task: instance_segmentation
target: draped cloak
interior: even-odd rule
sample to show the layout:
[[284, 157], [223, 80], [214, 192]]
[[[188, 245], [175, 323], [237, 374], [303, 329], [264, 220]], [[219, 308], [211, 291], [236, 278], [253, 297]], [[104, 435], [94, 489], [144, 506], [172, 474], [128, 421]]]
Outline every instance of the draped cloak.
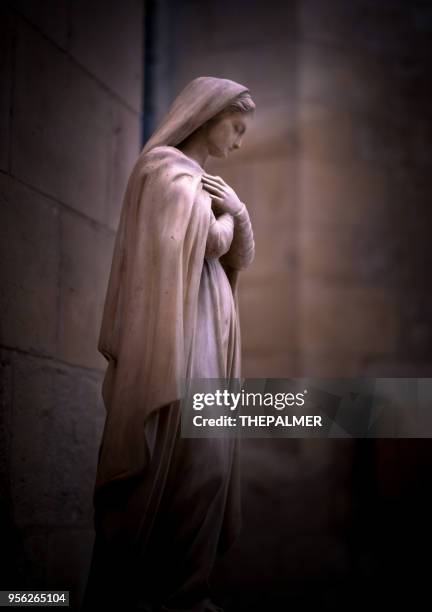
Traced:
[[[124, 196], [105, 301], [98, 346], [108, 363], [102, 388], [106, 417], [99, 453], [95, 490], [95, 504], [101, 491], [116, 482], [144, 473], [151, 459], [151, 450], [143, 429], [150, 415], [162, 407], [181, 400], [184, 381], [190, 374], [196, 328], [197, 302], [206, 244], [211, 217], [211, 197], [201, 186], [202, 167], [174, 147], [204, 123], [218, 113], [247, 88], [227, 79], [201, 77], [191, 82], [176, 99], [165, 119], [144, 148], [131, 172]], [[226, 504], [232, 506], [224, 524], [222, 549], [228, 548], [238, 532], [240, 518], [238, 492], [230, 490]], [[240, 331], [237, 290], [238, 271], [224, 264], [234, 297], [238, 344]], [[240, 377], [240, 354], [237, 350], [228, 377]], [[238, 477], [239, 461], [236, 455], [232, 473], [233, 488]]]

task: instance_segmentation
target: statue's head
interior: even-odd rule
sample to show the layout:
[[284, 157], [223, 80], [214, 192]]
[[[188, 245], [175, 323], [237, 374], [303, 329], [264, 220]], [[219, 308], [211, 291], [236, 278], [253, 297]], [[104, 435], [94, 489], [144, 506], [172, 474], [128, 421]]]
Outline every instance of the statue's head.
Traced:
[[255, 104], [252, 98], [248, 92], [243, 92], [221, 111], [215, 116], [206, 122], [200, 129], [202, 136], [207, 143], [209, 154], [216, 157], [225, 157], [232, 151], [240, 148], [243, 137], [247, 130], [253, 117], [255, 108]]
[[142, 154], [146, 154], [151, 148], [158, 146], [173, 146], [181, 149], [193, 143], [206, 150], [210, 155], [218, 157], [226, 157], [230, 151], [240, 148], [242, 139], [249, 125], [255, 109], [255, 105], [247, 87], [231, 80], [207, 76], [196, 78], [189, 82], [173, 101], [164, 119], [144, 146]]

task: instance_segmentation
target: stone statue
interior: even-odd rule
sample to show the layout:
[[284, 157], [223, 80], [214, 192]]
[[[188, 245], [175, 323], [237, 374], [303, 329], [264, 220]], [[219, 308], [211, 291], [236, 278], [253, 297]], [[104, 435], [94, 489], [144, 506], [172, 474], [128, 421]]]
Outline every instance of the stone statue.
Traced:
[[94, 521], [96, 536], [83, 609], [150, 610], [203, 612], [220, 610], [210, 597], [209, 577], [217, 554], [228, 550], [238, 535], [241, 524], [238, 438], [181, 438], [180, 433], [180, 402], [183, 378], [241, 378], [240, 329], [237, 290], [238, 272], [253, 262], [255, 247], [248, 210], [232, 188], [221, 177], [209, 175], [204, 169], [209, 156], [224, 157], [239, 146], [256, 108], [247, 88], [226, 78], [200, 77], [190, 82], [174, 101], [167, 114], [141, 152], [129, 178], [122, 207], [105, 302], [98, 349], [109, 361], [101, 390], [107, 412], [99, 454], [94, 496]]

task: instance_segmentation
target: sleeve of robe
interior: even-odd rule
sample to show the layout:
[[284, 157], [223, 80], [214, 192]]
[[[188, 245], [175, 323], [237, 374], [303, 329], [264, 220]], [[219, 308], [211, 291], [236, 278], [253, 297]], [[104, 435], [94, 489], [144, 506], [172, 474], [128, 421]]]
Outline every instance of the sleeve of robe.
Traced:
[[225, 213], [221, 217], [227, 214], [230, 220], [223, 220], [223, 225], [220, 224], [220, 231], [226, 236], [228, 233], [228, 224], [229, 224], [232, 237], [230, 241], [229, 247], [220, 260], [222, 264], [236, 270], [241, 270], [246, 268], [253, 262], [255, 254], [255, 245], [252, 227], [248, 211], [245, 203], [237, 214], [232, 215]]
[[216, 218], [212, 210], [210, 212], [210, 224], [206, 244], [205, 257], [210, 258], [216, 258], [226, 254], [231, 245], [233, 239], [234, 223], [232, 215], [228, 213], [224, 213]]

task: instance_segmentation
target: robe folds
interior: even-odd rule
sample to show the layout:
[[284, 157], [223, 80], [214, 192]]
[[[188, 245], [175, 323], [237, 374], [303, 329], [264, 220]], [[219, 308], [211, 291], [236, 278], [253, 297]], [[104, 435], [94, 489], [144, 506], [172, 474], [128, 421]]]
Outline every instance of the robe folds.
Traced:
[[115, 245], [98, 346], [99, 351], [108, 359], [108, 367], [102, 390], [107, 412], [96, 478], [96, 491], [111, 481], [140, 473], [149, 461], [149, 450], [142, 437], [143, 425], [151, 412], [181, 398], [182, 380], [187, 376], [195, 323], [198, 290], [210, 218], [211, 198], [204, 193], [200, 184], [199, 165], [173, 147], [155, 147], [137, 161], [129, 179], [125, 194]]
[[[248, 213], [238, 215], [236, 221], [227, 213], [216, 219], [211, 208], [211, 198], [201, 185], [202, 167], [173, 146], [157, 146], [139, 158], [131, 174], [126, 191], [115, 246], [98, 347], [109, 362], [102, 389], [107, 414], [100, 448], [94, 497], [96, 529], [102, 532], [107, 542], [131, 541], [144, 550], [169, 479], [177, 468], [173, 463], [180, 429], [179, 403], [184, 379], [190, 377], [239, 378], [241, 374], [240, 333], [237, 290], [238, 270], [250, 264], [254, 246]], [[239, 440], [220, 440], [211, 447], [212, 440], [192, 440], [188, 444], [193, 449], [206, 444], [210, 451], [219, 454], [226, 481], [219, 508], [221, 520], [217, 550], [224, 553], [234, 541], [241, 529]], [[196, 490], [205, 489], [205, 467], [196, 465], [195, 469], [202, 472], [203, 482], [196, 481]], [[126, 494], [120, 493], [141, 478], [141, 485]], [[249, 237], [249, 244], [244, 244], [244, 236]], [[105, 512], [109, 506], [116, 511]], [[193, 471], [193, 461], [187, 467]]]

